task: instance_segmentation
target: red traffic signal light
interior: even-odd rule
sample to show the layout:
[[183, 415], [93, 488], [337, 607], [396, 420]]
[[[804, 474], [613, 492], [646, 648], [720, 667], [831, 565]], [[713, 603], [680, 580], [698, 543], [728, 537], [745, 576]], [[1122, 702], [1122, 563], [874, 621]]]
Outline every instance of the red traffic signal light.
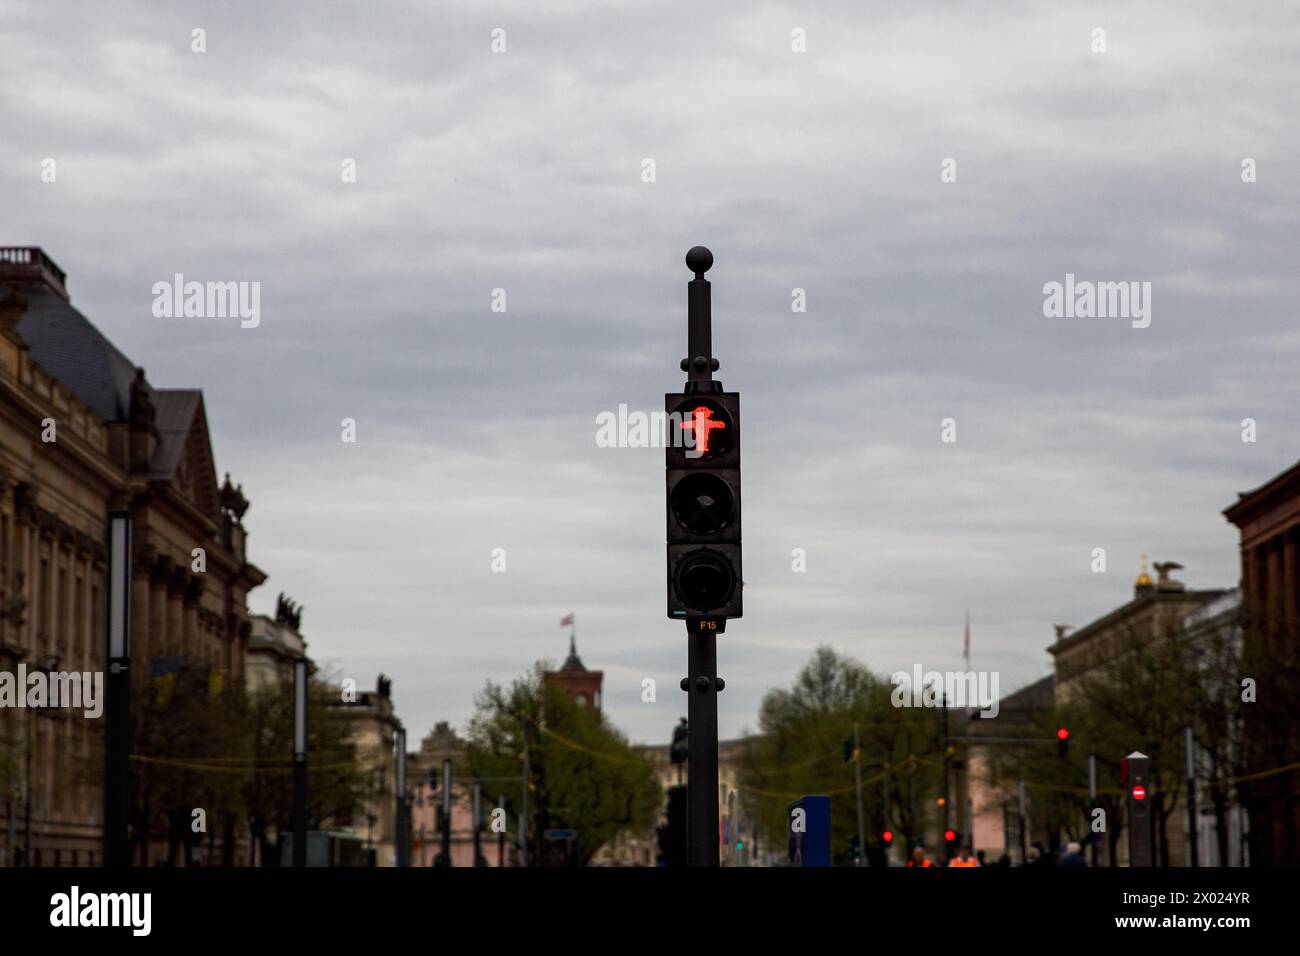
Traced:
[[882, 834], [882, 840], [887, 844], [892, 843], [893, 835], [892, 831], [886, 830]]
[[1058, 742], [1058, 755], [1062, 758], [1068, 757], [1069, 738], [1070, 734], [1067, 728], [1062, 727], [1058, 729], [1056, 734]]
[[956, 841], [956, 833], [951, 829], [946, 830], [944, 835], [946, 841], [950, 843]]
[[1069, 739], [1069, 730], [1065, 728], [1060, 728], [1057, 732], [1057, 738], [1063, 741]]

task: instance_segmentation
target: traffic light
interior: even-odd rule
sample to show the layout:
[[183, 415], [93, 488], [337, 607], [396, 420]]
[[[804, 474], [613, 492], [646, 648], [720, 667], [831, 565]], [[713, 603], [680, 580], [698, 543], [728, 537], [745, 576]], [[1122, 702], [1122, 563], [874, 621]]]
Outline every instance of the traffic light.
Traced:
[[1069, 738], [1069, 730], [1063, 727], [1058, 729], [1057, 733], [1058, 747], [1058, 755], [1062, 758], [1068, 758]]
[[894, 834], [889, 830], [882, 831], [882, 840], [887, 848], [892, 842]]
[[1127, 786], [1127, 806], [1129, 818], [1129, 862], [1132, 867], [1149, 867], [1153, 865], [1152, 847], [1153, 841], [1153, 816], [1150, 809], [1151, 797], [1149, 786], [1149, 758], [1136, 751], [1124, 760], [1121, 767], [1121, 779]]
[[947, 829], [944, 835], [946, 843], [951, 846], [957, 842], [958, 836], [957, 832], [951, 829]]
[[[742, 617], [739, 394], [722, 392], [720, 382], [690, 382], [687, 387], [702, 386], [701, 390], [665, 395], [668, 430], [666, 465], [668, 578], [667, 587], [667, 615], [674, 619], [725, 619]], [[717, 386], [720, 391], [706, 391], [707, 386]]]

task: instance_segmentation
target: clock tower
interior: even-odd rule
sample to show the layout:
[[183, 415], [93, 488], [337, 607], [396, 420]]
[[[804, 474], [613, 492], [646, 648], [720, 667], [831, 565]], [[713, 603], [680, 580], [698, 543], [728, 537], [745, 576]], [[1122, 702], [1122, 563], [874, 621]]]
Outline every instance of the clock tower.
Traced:
[[558, 671], [550, 671], [546, 673], [546, 679], [556, 685], [570, 698], [581, 706], [591, 707], [599, 713], [602, 704], [601, 697], [603, 678], [603, 671], [589, 671], [583, 664], [576, 651], [576, 637], [571, 635], [569, 655]]

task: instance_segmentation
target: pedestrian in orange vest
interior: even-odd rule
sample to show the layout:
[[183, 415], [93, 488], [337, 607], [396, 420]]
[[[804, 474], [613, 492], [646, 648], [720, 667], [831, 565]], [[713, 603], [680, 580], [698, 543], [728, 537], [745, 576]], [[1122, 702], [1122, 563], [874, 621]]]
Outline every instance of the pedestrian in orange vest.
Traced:
[[965, 868], [980, 867], [981, 865], [979, 861], [971, 856], [969, 846], [962, 846], [959, 850], [958, 856], [951, 860], [948, 865], [950, 867], [961, 867]]

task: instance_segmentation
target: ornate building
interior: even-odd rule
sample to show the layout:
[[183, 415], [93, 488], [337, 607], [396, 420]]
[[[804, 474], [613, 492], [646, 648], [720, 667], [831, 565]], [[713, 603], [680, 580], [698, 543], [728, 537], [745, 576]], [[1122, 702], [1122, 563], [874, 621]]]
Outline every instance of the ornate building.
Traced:
[[[238, 487], [218, 484], [201, 391], [158, 388], [70, 303], [63, 271], [38, 247], [2, 247], [0, 251], [0, 669], [102, 672], [105, 666], [106, 540], [109, 509], [128, 508], [133, 516], [131, 638], [133, 710], [173, 674], [202, 671], [213, 691], [241, 685], [250, 627], [246, 597], [266, 576], [247, 560], [243, 519], [249, 504]], [[98, 864], [101, 857], [103, 722], [64, 708], [0, 711], [0, 779], [7, 818], [0, 827], [7, 865], [20, 855], [33, 865]], [[164, 841], [166, 818], [156, 814], [135, 819], [136, 831]], [[136, 863], [154, 862], [162, 850], [138, 839]], [[217, 862], [236, 862], [228, 829]], [[141, 771], [140, 741], [133, 741], [133, 774]]]

